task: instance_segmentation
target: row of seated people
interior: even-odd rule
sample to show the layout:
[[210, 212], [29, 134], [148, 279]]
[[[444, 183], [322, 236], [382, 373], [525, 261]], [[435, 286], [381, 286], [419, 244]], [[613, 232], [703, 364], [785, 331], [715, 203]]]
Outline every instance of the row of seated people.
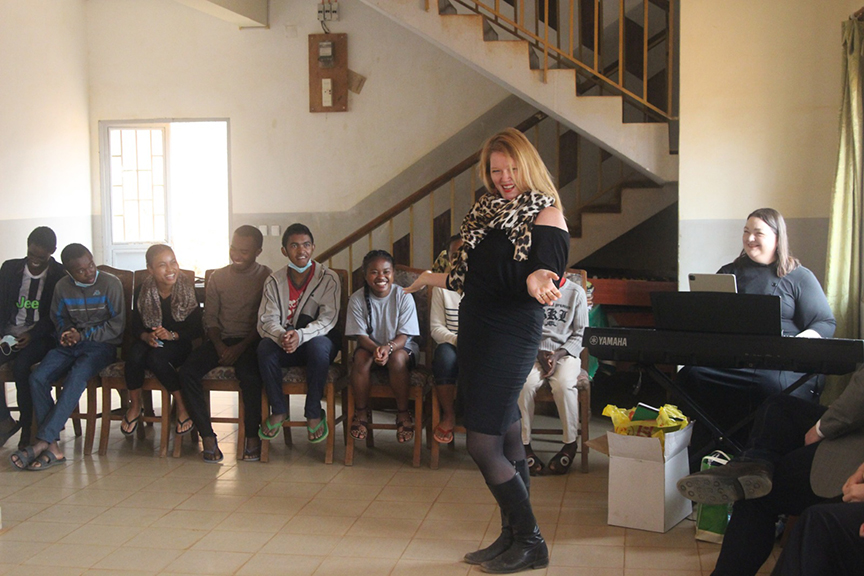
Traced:
[[[196, 428], [202, 439], [204, 462], [222, 461], [201, 379], [217, 366], [232, 366], [241, 388], [245, 444], [239, 457], [251, 462], [261, 458], [261, 441], [275, 438], [289, 414], [282, 388], [282, 367], [305, 366], [308, 385], [304, 412], [309, 442], [323, 442], [331, 434], [320, 406], [329, 367], [342, 347], [337, 322], [340, 310], [341, 282], [335, 272], [312, 260], [314, 241], [311, 230], [299, 223], [286, 229], [282, 250], [290, 263], [277, 273], [256, 262], [264, 239], [256, 228], [242, 225], [233, 235], [230, 252], [231, 264], [207, 277], [204, 312], [198, 304], [192, 279], [182, 272], [170, 246], [153, 245], [146, 254], [148, 275], [136, 286], [134, 311], [129, 319], [130, 346], [126, 347], [123, 375], [130, 400], [120, 428], [125, 435], [134, 435], [144, 415], [142, 389], [147, 369], [172, 396], [177, 418], [175, 432], [179, 437]], [[5, 349], [0, 364], [12, 360], [21, 415], [18, 423], [11, 417], [3, 397], [0, 415], [0, 444], [22, 429], [18, 449], [10, 460], [19, 469], [41, 470], [64, 462], [58, 443], [60, 430], [76, 408], [89, 380], [115, 361], [117, 347], [123, 337], [127, 304], [117, 278], [96, 269], [91, 252], [78, 243], [67, 246], [61, 254], [62, 266], [50, 258], [56, 248], [56, 236], [49, 228], [38, 227], [28, 239], [28, 257], [7, 262], [0, 273], [3, 331], [18, 341]], [[356, 340], [350, 378], [354, 399], [351, 437], [362, 441], [368, 433], [370, 374], [386, 370], [397, 406], [396, 426], [398, 442], [410, 442], [414, 436], [414, 424], [409, 406], [409, 370], [417, 364], [419, 327], [414, 299], [394, 283], [394, 261], [386, 251], [372, 251], [363, 259], [364, 286], [349, 299], [344, 335]], [[580, 370], [581, 329], [587, 322], [584, 290], [571, 282], [573, 298], [564, 299], [546, 312], [550, 335], [544, 342], [520, 404], [526, 412], [525, 443], [529, 445], [534, 392], [541, 381], [549, 378], [564, 425], [565, 448], [554, 458], [550, 471], [564, 473], [575, 455], [578, 408], [573, 378], [564, 376]], [[438, 290], [433, 296], [433, 338], [439, 343], [435, 353], [436, 391], [445, 415], [434, 437], [445, 444], [453, 439], [455, 385], [455, 345], [458, 328], [458, 294]], [[51, 395], [52, 384], [65, 375], [65, 382], [55, 405]], [[32, 405], [36, 409], [36, 441], [30, 438]], [[272, 411], [265, 419], [261, 406], [262, 388]], [[203, 345], [192, 346], [206, 334]]]

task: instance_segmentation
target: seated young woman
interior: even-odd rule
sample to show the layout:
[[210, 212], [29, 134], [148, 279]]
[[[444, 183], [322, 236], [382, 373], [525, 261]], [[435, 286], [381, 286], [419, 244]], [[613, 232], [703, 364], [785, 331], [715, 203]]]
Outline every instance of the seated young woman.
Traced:
[[362, 266], [365, 282], [363, 287], [352, 294], [349, 301], [346, 325], [346, 336], [355, 338], [357, 343], [351, 367], [351, 384], [355, 397], [355, 411], [350, 430], [352, 437], [359, 440], [365, 439], [368, 434], [370, 374], [372, 370], [387, 370], [390, 384], [395, 395], [398, 413], [396, 419], [398, 442], [403, 443], [412, 440], [414, 436], [414, 425], [409, 408], [409, 371], [415, 365], [419, 347], [413, 337], [419, 336], [419, 326], [416, 308], [413, 297], [405, 293], [401, 287], [394, 284], [394, 260], [388, 252], [381, 250], [372, 250], [364, 257]]
[[[719, 269], [718, 274], [735, 274], [739, 293], [777, 295], [781, 301], [781, 326], [784, 335], [815, 338], [831, 338], [835, 329], [835, 319], [817, 278], [791, 254], [785, 221], [779, 212], [770, 208], [761, 208], [748, 215], [742, 237], [743, 249], [737, 259]], [[694, 398], [722, 428], [733, 425], [755, 410], [768, 396], [780, 392], [797, 381], [803, 374], [787, 371], [755, 369], [720, 369], [701, 367], [684, 367], [677, 377]], [[821, 386], [814, 379], [792, 394], [818, 403]], [[699, 447], [708, 441], [707, 431], [698, 425], [694, 430], [693, 447]], [[747, 436], [746, 428], [739, 434], [743, 442]]]
[[135, 307], [132, 317], [132, 332], [136, 338], [129, 352], [125, 366], [125, 376], [130, 398], [130, 404], [121, 426], [122, 433], [131, 436], [136, 430], [143, 412], [141, 389], [143, 385], [145, 369], [150, 370], [173, 397], [177, 411], [176, 435], [188, 434], [193, 427], [181, 393], [181, 382], [177, 370], [191, 353], [193, 339], [203, 336], [202, 312], [197, 299], [193, 283], [181, 272], [172, 247], [160, 244], [149, 247], [146, 253], [147, 270], [150, 274], [136, 290]]

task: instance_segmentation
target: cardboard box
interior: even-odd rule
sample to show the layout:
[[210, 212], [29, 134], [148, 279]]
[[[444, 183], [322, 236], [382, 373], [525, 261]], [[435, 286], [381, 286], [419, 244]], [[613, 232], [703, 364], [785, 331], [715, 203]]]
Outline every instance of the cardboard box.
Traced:
[[657, 532], [666, 532], [692, 513], [692, 502], [680, 495], [676, 486], [678, 480], [689, 474], [688, 447], [692, 431], [692, 424], [685, 428], [665, 435], [665, 455], [659, 439], [623, 435], [607, 432], [607, 439], [610, 459], [608, 495], [608, 524]]

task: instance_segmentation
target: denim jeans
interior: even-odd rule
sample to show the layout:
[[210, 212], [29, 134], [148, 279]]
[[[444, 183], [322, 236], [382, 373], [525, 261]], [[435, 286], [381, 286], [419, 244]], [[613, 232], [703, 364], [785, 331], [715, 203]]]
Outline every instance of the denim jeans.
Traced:
[[[19, 419], [22, 430], [22, 439], [29, 443], [33, 412], [33, 406], [29, 382], [32, 366], [42, 361], [46, 354], [57, 344], [51, 335], [33, 338], [26, 347], [17, 351], [13, 349], [11, 356], [0, 356], [0, 365], [15, 360], [12, 369], [16, 384], [17, 404], [20, 412]], [[6, 403], [4, 394], [0, 401], [0, 421], [12, 418]]]
[[304, 413], [304, 417], [308, 419], [321, 418], [321, 400], [326, 383], [329, 367], [339, 351], [339, 347], [327, 336], [318, 336], [304, 343], [294, 353], [287, 354], [279, 345], [269, 338], [262, 339], [258, 346], [258, 357], [259, 367], [264, 387], [267, 393], [273, 414], [287, 414], [287, 407], [282, 389], [282, 367], [306, 366], [307, 378], [307, 392]]
[[432, 366], [435, 383], [437, 385], [456, 385], [458, 376], [458, 369], [457, 350], [455, 346], [446, 342], [438, 344], [435, 350], [433, 362]]
[[[88, 381], [116, 359], [117, 345], [84, 340], [73, 346], [67, 347], [60, 346], [50, 351], [30, 377], [30, 387], [37, 421], [39, 428], [36, 438], [50, 443], [56, 441], [66, 422], [78, 405], [80, 398], [87, 386]], [[56, 405], [51, 394], [52, 385], [65, 374], [66, 378]]]

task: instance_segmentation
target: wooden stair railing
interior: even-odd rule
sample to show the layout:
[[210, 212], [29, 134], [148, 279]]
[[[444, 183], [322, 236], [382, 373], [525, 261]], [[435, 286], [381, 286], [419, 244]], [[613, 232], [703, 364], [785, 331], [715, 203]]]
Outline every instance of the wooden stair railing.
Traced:
[[[552, 60], [558, 67], [576, 69], [578, 95], [599, 85], [602, 93], [608, 90], [624, 97], [625, 101], [643, 111], [648, 117], [662, 121], [677, 120], [674, 111], [674, 66], [677, 34], [676, 23], [677, 2], [673, 0], [642, 0], [642, 8], [627, 10], [628, 0], [618, 0], [618, 54], [615, 63], [604, 64], [604, 36], [602, 0], [451, 0], [469, 11], [483, 16], [487, 22], [527, 43], [543, 56], [537, 66], [543, 73], [544, 83]], [[649, 72], [649, 51], [663, 47], [663, 73]], [[459, 16], [448, 0], [440, 0], [437, 8], [443, 16]], [[622, 62], [624, 70], [639, 80], [637, 88], [621, 74]], [[655, 28], [658, 20], [662, 21], [662, 30], [649, 36], [647, 32], [651, 23]], [[650, 16], [649, 4], [663, 12], [662, 17]], [[426, 11], [435, 0], [426, 0]], [[490, 37], [488, 29], [483, 37]]]
[[[476, 170], [480, 152], [475, 152], [321, 253], [317, 258], [332, 267], [344, 268], [350, 271], [350, 291], [363, 284], [362, 273], [355, 262], [354, 249], [358, 243], [367, 250], [387, 246], [397, 264], [416, 268], [414, 245], [418, 238], [430, 246], [429, 263], [437, 256], [437, 251], [458, 228], [462, 216], [456, 212], [456, 178], [471, 176], [467, 190], [461, 184], [459, 194], [470, 195], [469, 205], [485, 192]], [[621, 193], [624, 188], [657, 186], [642, 177], [637, 171], [609, 152], [589, 142], [540, 111], [516, 126], [523, 132], [532, 131], [534, 142], [544, 157], [561, 193], [571, 237], [577, 238], [582, 236], [582, 214], [589, 212], [621, 213]], [[436, 205], [433, 194], [449, 185], [450, 197], [449, 206]], [[422, 202], [428, 202], [428, 222], [415, 216], [415, 208]], [[401, 229], [397, 238], [395, 219], [408, 212], [408, 230]], [[542, 128], [547, 119], [556, 126]], [[386, 240], [382, 240], [381, 229], [386, 226]], [[587, 170], [591, 170], [594, 181], [584, 175]], [[556, 149], [544, 151], [544, 146], [551, 144]]]

